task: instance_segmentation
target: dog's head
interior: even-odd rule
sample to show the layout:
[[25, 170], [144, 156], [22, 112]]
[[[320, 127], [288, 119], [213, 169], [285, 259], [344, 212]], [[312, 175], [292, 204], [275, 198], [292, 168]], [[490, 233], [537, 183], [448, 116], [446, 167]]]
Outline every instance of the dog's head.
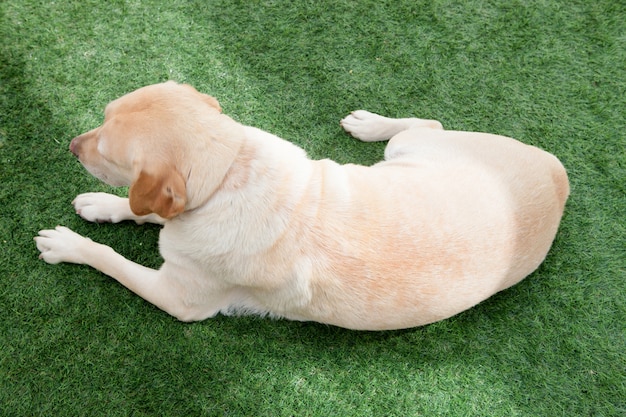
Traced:
[[99, 127], [73, 139], [70, 144], [70, 150], [90, 173], [104, 182], [114, 186], [130, 186], [129, 193], [130, 207], [136, 215], [154, 213], [169, 219], [184, 211], [187, 203], [187, 181], [192, 169], [186, 162], [193, 158], [194, 148], [200, 146], [197, 142], [204, 140], [212, 117], [222, 111], [216, 99], [200, 93], [190, 86], [168, 82], [145, 87], [128, 94], [112, 102], [106, 107], [104, 123]]

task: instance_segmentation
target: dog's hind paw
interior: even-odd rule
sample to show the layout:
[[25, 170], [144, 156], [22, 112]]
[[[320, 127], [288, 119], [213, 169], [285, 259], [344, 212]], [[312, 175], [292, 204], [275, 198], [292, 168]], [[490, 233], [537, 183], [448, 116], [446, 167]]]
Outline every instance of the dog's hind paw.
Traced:
[[388, 125], [393, 122], [393, 120], [380, 115], [363, 110], [356, 110], [342, 120], [340, 123], [343, 129], [352, 136], [362, 141], [369, 142], [386, 140], [391, 137], [389, 132]]

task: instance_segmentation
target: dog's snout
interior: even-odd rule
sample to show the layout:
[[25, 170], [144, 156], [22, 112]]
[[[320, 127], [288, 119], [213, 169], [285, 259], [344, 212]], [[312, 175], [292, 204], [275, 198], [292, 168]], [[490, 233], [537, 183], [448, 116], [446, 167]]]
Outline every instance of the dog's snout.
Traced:
[[97, 142], [97, 138], [99, 127], [88, 132], [81, 134], [70, 141], [69, 149], [74, 156], [79, 157], [84, 154], [90, 152], [90, 148]]

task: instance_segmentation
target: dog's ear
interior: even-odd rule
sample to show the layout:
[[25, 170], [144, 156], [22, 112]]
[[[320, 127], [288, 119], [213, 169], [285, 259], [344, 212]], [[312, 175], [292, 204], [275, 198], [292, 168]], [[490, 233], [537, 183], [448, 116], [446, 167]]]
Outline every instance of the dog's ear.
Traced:
[[130, 207], [133, 213], [140, 216], [155, 213], [166, 219], [170, 219], [183, 212], [187, 201], [185, 180], [178, 171], [170, 167], [163, 166], [156, 169], [141, 169], [129, 189], [129, 199]]

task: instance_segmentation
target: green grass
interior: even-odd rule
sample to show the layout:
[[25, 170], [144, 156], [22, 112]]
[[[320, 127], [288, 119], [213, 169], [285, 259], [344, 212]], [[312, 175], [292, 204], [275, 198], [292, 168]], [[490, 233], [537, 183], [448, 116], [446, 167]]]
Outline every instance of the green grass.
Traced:
[[[462, 2], [409, 0], [249, 1], [14, 1], [0, 3], [0, 358], [0, 416], [184, 416], [207, 415], [304, 416], [626, 416], [626, 410], [626, 5], [623, 0], [573, 1], [541, 0], [519, 1], [473, 0]], [[545, 263], [524, 282], [453, 318], [426, 327], [394, 332], [355, 332], [317, 324], [253, 318], [217, 318], [194, 324], [181, 324], [93, 269], [74, 265], [50, 266], [39, 260], [32, 238], [40, 229], [63, 224], [145, 265], [158, 267], [157, 226], [87, 224], [74, 215], [70, 203], [78, 192], [109, 189], [87, 174], [66, 149], [72, 137], [100, 124], [105, 103], [138, 87], [169, 79], [187, 82], [219, 98], [226, 112], [236, 119], [273, 132], [304, 147], [312, 157], [367, 164], [380, 160], [384, 144], [362, 144], [342, 134], [337, 121], [353, 109], [362, 108], [392, 116], [415, 116], [440, 119], [448, 129], [487, 131], [511, 136], [555, 153], [569, 170], [572, 192], [558, 237]]]

